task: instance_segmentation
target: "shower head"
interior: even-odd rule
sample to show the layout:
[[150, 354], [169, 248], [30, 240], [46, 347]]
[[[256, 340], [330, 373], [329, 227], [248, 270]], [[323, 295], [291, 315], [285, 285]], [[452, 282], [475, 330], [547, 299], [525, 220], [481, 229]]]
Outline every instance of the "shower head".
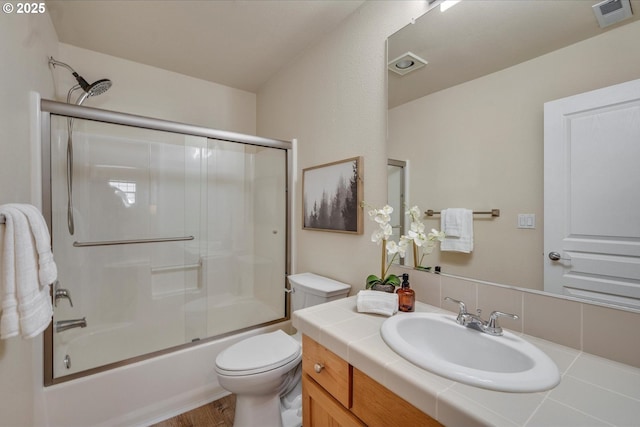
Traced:
[[[85, 93], [80, 98], [77, 103], [78, 105], [82, 103], [86, 97], [95, 96], [100, 95], [108, 90], [113, 85], [110, 79], [101, 79], [91, 84], [90, 84], [72, 68], [68, 65], [62, 62], [55, 60], [52, 56], [49, 59], [49, 64], [53, 66], [61, 66], [68, 69], [76, 79], [80, 88], [82, 88]], [[70, 92], [74, 90], [73, 87]]]
[[100, 79], [90, 85], [87, 89], [83, 88], [90, 96], [96, 96], [100, 95], [108, 90], [112, 85], [111, 80], [107, 79]]

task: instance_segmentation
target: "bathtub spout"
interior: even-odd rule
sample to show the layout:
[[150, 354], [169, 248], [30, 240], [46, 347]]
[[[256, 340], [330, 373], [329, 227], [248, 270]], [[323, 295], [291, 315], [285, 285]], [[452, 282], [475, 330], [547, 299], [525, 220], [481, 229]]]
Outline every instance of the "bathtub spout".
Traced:
[[61, 332], [70, 329], [75, 328], [79, 328], [77, 327], [83, 328], [87, 326], [86, 317], [81, 318], [83, 319], [74, 319], [58, 321], [55, 322], [55, 332]]

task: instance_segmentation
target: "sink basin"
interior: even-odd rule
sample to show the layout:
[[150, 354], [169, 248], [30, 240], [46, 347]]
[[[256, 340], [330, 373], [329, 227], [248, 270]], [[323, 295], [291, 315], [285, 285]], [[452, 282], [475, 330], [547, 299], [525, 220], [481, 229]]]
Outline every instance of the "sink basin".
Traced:
[[487, 389], [508, 392], [537, 392], [554, 388], [560, 381], [560, 376], [557, 366], [546, 354], [530, 343], [507, 331], [501, 336], [493, 336], [457, 324], [455, 316], [433, 313], [415, 312], [417, 313], [400, 313], [384, 321], [381, 328], [381, 335], [386, 344], [405, 359], [422, 368], [455, 381]]

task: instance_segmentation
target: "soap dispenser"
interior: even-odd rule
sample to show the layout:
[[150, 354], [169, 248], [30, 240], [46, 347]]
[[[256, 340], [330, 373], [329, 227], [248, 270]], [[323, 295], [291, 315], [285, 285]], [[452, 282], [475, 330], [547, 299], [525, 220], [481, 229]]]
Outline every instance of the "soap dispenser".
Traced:
[[402, 275], [402, 282], [401, 288], [397, 290], [399, 306], [399, 311], [406, 312], [413, 312], [415, 308], [415, 292], [410, 288], [409, 279], [409, 275], [406, 273]]

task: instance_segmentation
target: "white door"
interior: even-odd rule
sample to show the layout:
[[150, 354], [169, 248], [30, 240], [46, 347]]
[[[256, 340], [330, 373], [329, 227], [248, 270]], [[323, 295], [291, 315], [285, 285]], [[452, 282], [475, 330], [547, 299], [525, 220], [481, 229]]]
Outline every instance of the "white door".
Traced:
[[544, 107], [544, 208], [545, 290], [551, 292], [640, 308], [640, 79], [625, 83], [546, 103]]

